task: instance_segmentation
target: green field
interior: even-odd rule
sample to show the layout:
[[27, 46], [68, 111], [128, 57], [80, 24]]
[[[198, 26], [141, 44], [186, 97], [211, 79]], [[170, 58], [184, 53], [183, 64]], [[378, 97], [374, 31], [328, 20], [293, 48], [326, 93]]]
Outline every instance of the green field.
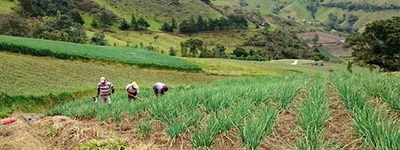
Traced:
[[343, 63], [343, 60], [340, 59], [334, 56], [330, 53], [323, 47], [319, 47], [317, 48], [320, 53], [324, 56], [330, 59], [329, 60], [329, 61], [337, 63]]
[[110, 63], [95, 61], [88, 62], [78, 61], [61, 60], [48, 57], [43, 57], [29, 56], [18, 54], [0, 52], [1, 59], [0, 68], [3, 71], [0, 75], [2, 79], [8, 79], [2, 81], [4, 86], [0, 87], [0, 91], [12, 95], [42, 95], [50, 93], [72, 92], [82, 90], [91, 90], [95, 93], [96, 86], [98, 81], [101, 76], [108, 78], [116, 86], [118, 91], [123, 91], [125, 85], [133, 81], [135, 81], [144, 88], [151, 88], [151, 86], [154, 82], [161, 81], [168, 83], [173, 87], [179, 85], [197, 83], [206, 83], [223, 77], [208, 75], [203, 75], [203, 73], [195, 73], [166, 70], [140, 69], [139, 67], [115, 63]]
[[143, 67], [155, 67], [167, 69], [188, 70], [200, 70], [199, 67], [182, 60], [162, 54], [141, 49], [133, 48], [126, 48], [103, 46], [99, 46], [84, 44], [79, 44], [46, 40], [16, 37], [4, 36], [0, 36], [0, 49], [20, 53], [24, 53], [42, 56], [51, 56], [66, 59], [74, 58], [91, 59], [120, 62], [128, 64], [137, 65]]

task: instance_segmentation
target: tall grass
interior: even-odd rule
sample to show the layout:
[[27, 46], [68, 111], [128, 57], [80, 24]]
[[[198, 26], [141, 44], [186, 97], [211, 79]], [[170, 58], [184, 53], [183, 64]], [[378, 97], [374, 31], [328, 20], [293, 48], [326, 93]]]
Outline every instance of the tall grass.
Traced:
[[201, 68], [188, 62], [183, 60], [158, 53], [145, 50], [141, 49], [129, 48], [114, 47], [106, 46], [100, 46], [84, 44], [80, 44], [64, 42], [17, 37], [7, 36], [0, 36], [0, 51], [7, 51], [17, 53], [28, 54], [38, 56], [48, 56], [67, 60], [74, 59], [79, 59], [88, 60], [92, 59], [125, 63], [142, 67], [159, 68], [166, 69], [185, 70], [190, 71], [201, 70]]
[[400, 149], [400, 143], [398, 142], [400, 139], [400, 133], [399, 122], [396, 120], [387, 119], [382, 116], [381, 112], [375, 109], [369, 104], [364, 101], [367, 100], [369, 94], [363, 93], [362, 84], [360, 81], [360, 77], [352, 74], [346, 74], [342, 75], [336, 74], [332, 74], [331, 79], [336, 91], [338, 92], [349, 110], [351, 110], [352, 114], [353, 124], [354, 128], [358, 131], [359, 135], [367, 141], [369, 146], [375, 149]]
[[327, 121], [329, 116], [328, 103], [328, 99], [326, 83], [324, 78], [321, 74], [317, 74], [314, 81], [308, 89], [307, 99], [302, 102], [301, 106], [300, 115], [301, 124], [300, 126], [302, 130], [302, 137], [299, 144], [298, 149], [309, 149], [316, 150], [323, 149], [325, 145], [325, 126], [324, 126]]

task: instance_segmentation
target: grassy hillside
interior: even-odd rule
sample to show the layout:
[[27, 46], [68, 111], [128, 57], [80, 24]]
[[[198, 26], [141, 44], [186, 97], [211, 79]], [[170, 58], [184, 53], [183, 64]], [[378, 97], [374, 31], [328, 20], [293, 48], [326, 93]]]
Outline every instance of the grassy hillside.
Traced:
[[[276, 7], [283, 6], [277, 14], [279, 16], [286, 18], [294, 19], [296, 21], [301, 23], [304, 21], [302, 20], [311, 21], [315, 20], [311, 17], [311, 13], [307, 9], [308, 3], [304, 1], [292, 0], [285, 0], [281, 1], [271, 0], [243, 0], [248, 4], [245, 8], [258, 12], [263, 15], [267, 14], [271, 14]], [[359, 28], [361, 31], [365, 26], [366, 24], [376, 20], [384, 19], [388, 19], [392, 16], [400, 15], [400, 11], [391, 10], [379, 11], [375, 12], [355, 11], [349, 11], [336, 8], [327, 8], [319, 5], [316, 15], [316, 20], [322, 22], [328, 19], [328, 14], [332, 13], [340, 17], [344, 14], [348, 16], [351, 14], [357, 15], [359, 19], [354, 25], [354, 28]], [[387, 5], [394, 4], [398, 5], [399, 4], [397, 0], [379, 0], [381, 1], [373, 0], [339, 0], [333, 2], [342, 2], [365, 3], [379, 5]], [[239, 0], [216, 0], [213, 4], [220, 5], [239, 5]], [[322, 4], [330, 2], [329, 1], [325, 1]]]
[[6, 0], [0, 0], [0, 14], [5, 13], [9, 13], [13, 11], [10, 9], [18, 4], [14, 1]]
[[37, 55], [42, 56], [49, 56], [66, 59], [74, 58], [89, 59], [96, 59], [100, 60], [120, 62], [128, 64], [137, 65], [143, 67], [155, 67], [167, 69], [190, 70], [200, 70], [199, 67], [174, 57], [172, 57], [158, 53], [141, 49], [133, 48], [122, 48], [107, 46], [100, 46], [83, 44], [79, 44], [46, 40], [26, 38], [5, 36], [0, 36], [0, 45], [3, 50], [21, 53]]
[[199, 0], [180, 0], [174, 3], [174, 1], [164, 0], [95, 0], [95, 2], [103, 6], [117, 14], [122, 18], [126, 18], [127, 20], [131, 20], [131, 13], [135, 14], [136, 18], [139, 16], [144, 18], [149, 21], [150, 25], [150, 29], [155, 30], [159, 30], [163, 22], [171, 21], [172, 17], [176, 19], [178, 22], [182, 19], [187, 19], [192, 15], [196, 17], [199, 15], [208, 18], [208, 17], [215, 18], [223, 16], [218, 12], [214, 10], [204, 3]]

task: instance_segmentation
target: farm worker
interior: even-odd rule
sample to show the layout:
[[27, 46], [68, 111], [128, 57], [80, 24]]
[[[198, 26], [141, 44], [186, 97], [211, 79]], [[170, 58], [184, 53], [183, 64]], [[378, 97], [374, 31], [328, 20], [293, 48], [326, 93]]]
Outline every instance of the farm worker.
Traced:
[[128, 99], [129, 101], [136, 100], [138, 97], [139, 91], [139, 87], [136, 82], [133, 82], [131, 83], [126, 86], [126, 90], [128, 95]]
[[[98, 84], [97, 97], [100, 96], [101, 103], [106, 104], [111, 104], [111, 93], [113, 94], [115, 90], [114, 87], [114, 85], [110, 82], [109, 82], [104, 78], [106, 77], [102, 77], [101, 76], [100, 81]], [[110, 90], [111, 88], [111, 92], [110, 94]]]
[[160, 82], [156, 82], [153, 86], [154, 93], [157, 97], [161, 95], [161, 96], [164, 95], [164, 92], [168, 91], [168, 86], [165, 84]]

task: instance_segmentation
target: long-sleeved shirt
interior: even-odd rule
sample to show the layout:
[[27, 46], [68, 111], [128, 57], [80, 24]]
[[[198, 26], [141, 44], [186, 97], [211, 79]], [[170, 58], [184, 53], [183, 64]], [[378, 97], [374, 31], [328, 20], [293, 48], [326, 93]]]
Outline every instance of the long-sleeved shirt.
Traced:
[[132, 84], [128, 84], [126, 87], [127, 92], [130, 94], [136, 94], [134, 93], [139, 94], [139, 86], [136, 87], [138, 88], [133, 88]]
[[102, 83], [100, 82], [98, 83], [99, 93], [100, 96], [106, 96], [110, 95], [110, 89], [114, 88], [113, 84], [107, 81], [106, 83]]

